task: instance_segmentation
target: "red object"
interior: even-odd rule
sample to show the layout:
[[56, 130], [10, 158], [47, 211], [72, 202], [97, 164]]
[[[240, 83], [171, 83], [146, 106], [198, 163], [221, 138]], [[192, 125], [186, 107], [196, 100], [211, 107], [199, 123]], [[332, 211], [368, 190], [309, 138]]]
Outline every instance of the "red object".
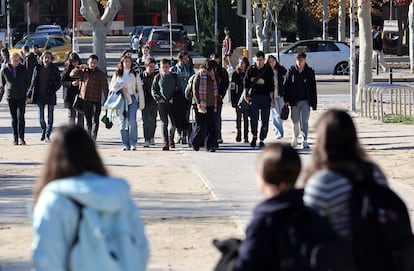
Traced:
[[184, 41], [178, 40], [180, 41], [176, 41], [175, 43], [180, 46], [183, 46], [187, 43]]
[[147, 40], [147, 45], [152, 46], [152, 45], [156, 45], [157, 43], [157, 41], [149, 40], [148, 42]]

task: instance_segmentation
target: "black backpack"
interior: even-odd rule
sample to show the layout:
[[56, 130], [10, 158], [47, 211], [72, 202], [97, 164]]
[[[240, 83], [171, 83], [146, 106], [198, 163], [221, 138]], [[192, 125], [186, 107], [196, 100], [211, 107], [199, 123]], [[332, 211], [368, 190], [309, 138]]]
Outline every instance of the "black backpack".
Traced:
[[305, 206], [292, 206], [284, 210], [280, 221], [287, 221], [280, 226], [278, 233], [278, 250], [280, 271], [354, 271], [355, 269], [351, 247], [336, 234], [331, 227], [326, 218], [319, 216], [316, 212]]
[[353, 247], [357, 269], [361, 271], [369, 270], [382, 271], [414, 271], [414, 239], [409, 216], [406, 205], [390, 188], [375, 182], [371, 169], [369, 174], [365, 174], [364, 180], [358, 180], [352, 177], [347, 176], [353, 187], [351, 194], [350, 204], [352, 225], [352, 229]]

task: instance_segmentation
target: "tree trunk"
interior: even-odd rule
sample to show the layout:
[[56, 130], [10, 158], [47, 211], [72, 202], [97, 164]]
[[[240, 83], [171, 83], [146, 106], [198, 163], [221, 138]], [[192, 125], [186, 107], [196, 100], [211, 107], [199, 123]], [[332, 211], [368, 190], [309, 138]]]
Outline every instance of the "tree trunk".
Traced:
[[371, 15], [371, 2], [364, 0], [358, 0], [358, 12], [359, 34], [359, 64], [358, 83], [358, 87], [356, 100], [358, 101], [361, 97], [361, 90], [362, 86], [373, 82], [372, 76], [372, 35], [371, 30], [372, 26]]
[[107, 5], [102, 16], [100, 14], [98, 6], [99, 4], [94, 0], [81, 0], [80, 14], [90, 23], [93, 31], [93, 52], [98, 56], [99, 60], [98, 67], [105, 72], [107, 71], [106, 66], [106, 35], [108, 31], [110, 26], [116, 15], [121, 8], [119, 0], [109, 0]]
[[339, 0], [338, 3], [338, 41], [340, 41], [344, 42], [346, 37], [346, 30], [345, 32], [346, 26], [346, 1], [344, 0]]
[[409, 8], [408, 14], [409, 34], [409, 50], [410, 68], [410, 72], [413, 73], [414, 73], [414, 3], [410, 3]]

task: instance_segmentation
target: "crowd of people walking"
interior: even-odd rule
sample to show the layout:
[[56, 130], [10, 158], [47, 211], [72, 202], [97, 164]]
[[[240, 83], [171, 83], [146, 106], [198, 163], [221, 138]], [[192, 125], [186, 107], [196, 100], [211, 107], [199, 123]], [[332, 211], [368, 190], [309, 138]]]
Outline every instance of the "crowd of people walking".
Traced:
[[[98, 137], [98, 132], [101, 119], [102, 106], [107, 99], [114, 99], [115, 92], [117, 105], [105, 106], [105, 114], [111, 123], [116, 117], [121, 139], [122, 150], [136, 150], [138, 142], [138, 109], [142, 112], [143, 146], [148, 147], [155, 145], [155, 135], [158, 114], [161, 120], [163, 150], [174, 149], [176, 144], [187, 145], [197, 151], [202, 148], [214, 153], [223, 142], [221, 114], [225, 97], [229, 91], [231, 104], [235, 109], [236, 142], [249, 143], [251, 147], [264, 147], [269, 128], [269, 119], [277, 140], [284, 137], [283, 121], [280, 116], [282, 108], [287, 105], [291, 107], [291, 116], [294, 135], [291, 144], [294, 148], [298, 146], [298, 138], [302, 135], [302, 148], [308, 148], [307, 135], [310, 108], [316, 110], [316, 85], [314, 70], [306, 64], [306, 54], [301, 53], [296, 56], [296, 65], [286, 68], [280, 65], [275, 57], [269, 56], [266, 60], [264, 53], [260, 51], [256, 53], [253, 64], [245, 57], [240, 58], [235, 69], [223, 68], [220, 57], [214, 53], [198, 67], [194, 66], [187, 51], [178, 52], [176, 64], [167, 59], [162, 59], [157, 63], [146, 46], [142, 46], [142, 57], [134, 60], [132, 51], [128, 50], [123, 51], [112, 78], [108, 84], [107, 74], [99, 68], [99, 58], [95, 55], [90, 55], [84, 64], [77, 53], [70, 53], [61, 74], [53, 59], [53, 54], [47, 50], [39, 56], [25, 46], [20, 54], [9, 55], [7, 50], [2, 50], [1, 89], [0, 95], [7, 93], [12, 120], [13, 140], [14, 145], [27, 144], [24, 137], [25, 123], [24, 117], [26, 102], [35, 103], [38, 107], [38, 117], [41, 129], [40, 140], [48, 142], [53, 131], [54, 117], [54, 110], [57, 100], [56, 93], [62, 86], [64, 106], [67, 110], [68, 122], [85, 128], [95, 141]], [[241, 110], [238, 104], [242, 100], [249, 104], [248, 110]], [[230, 52], [226, 56], [226, 66], [231, 65]], [[82, 108], [76, 108], [80, 99]], [[48, 109], [46, 120], [44, 110]], [[121, 101], [124, 108], [119, 108]]]

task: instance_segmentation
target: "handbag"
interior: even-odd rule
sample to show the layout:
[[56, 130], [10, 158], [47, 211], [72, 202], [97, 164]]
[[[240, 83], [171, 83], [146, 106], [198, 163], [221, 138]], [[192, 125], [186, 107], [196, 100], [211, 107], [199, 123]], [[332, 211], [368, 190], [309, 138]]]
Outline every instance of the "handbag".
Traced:
[[244, 99], [243, 95], [241, 95], [237, 105], [238, 110], [242, 113], [249, 112], [250, 108], [250, 104]]
[[280, 114], [280, 119], [285, 120], [287, 120], [288, 119], [290, 110], [289, 111], [289, 106], [285, 104], [282, 108]]
[[80, 94], [77, 94], [74, 99], [73, 105], [72, 105], [75, 110], [79, 112], [83, 112], [84, 110], [84, 101], [80, 96]]
[[103, 109], [122, 109], [122, 101], [123, 97], [122, 90], [123, 89], [116, 91], [110, 91], [106, 100], [103, 107], [105, 108]]
[[101, 119], [101, 121], [106, 125], [104, 126], [108, 129], [111, 129], [113, 125], [113, 123], [108, 116], [108, 110], [106, 110], [105, 114]]

